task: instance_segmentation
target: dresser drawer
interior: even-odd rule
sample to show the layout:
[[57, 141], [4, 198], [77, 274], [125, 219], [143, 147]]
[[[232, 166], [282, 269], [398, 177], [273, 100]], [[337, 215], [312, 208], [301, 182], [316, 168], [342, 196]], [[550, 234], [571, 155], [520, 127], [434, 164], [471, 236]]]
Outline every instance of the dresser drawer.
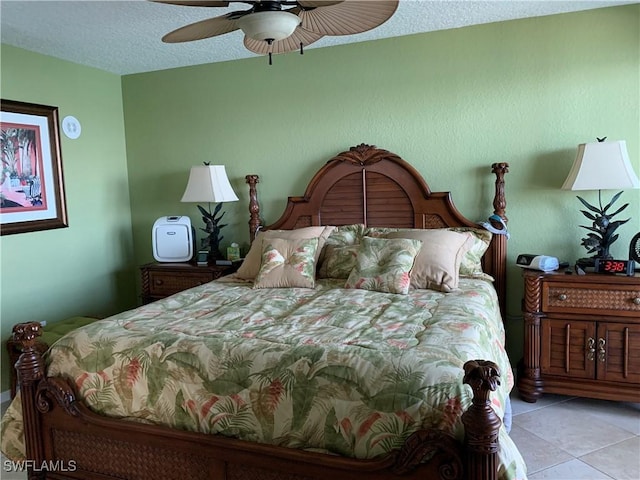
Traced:
[[592, 314], [634, 316], [640, 313], [640, 288], [632, 285], [613, 285], [609, 286], [602, 284], [596, 287], [588, 285], [581, 286], [565, 285], [555, 282], [544, 282], [542, 290], [542, 311], [560, 313], [583, 313]]
[[161, 299], [187, 289], [204, 284], [234, 272], [241, 265], [240, 261], [230, 265], [221, 266], [217, 265], [200, 266], [190, 263], [152, 263], [141, 266], [141, 271], [142, 303], [147, 303]]
[[201, 285], [213, 280], [215, 276], [208, 272], [182, 272], [179, 276], [172, 272], [158, 271], [149, 271], [149, 294], [155, 296], [168, 296], [186, 289]]

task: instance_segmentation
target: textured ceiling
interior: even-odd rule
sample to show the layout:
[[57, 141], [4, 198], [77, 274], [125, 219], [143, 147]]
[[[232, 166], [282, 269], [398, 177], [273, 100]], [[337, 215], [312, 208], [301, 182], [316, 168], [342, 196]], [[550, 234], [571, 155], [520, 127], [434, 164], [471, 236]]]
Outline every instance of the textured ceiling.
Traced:
[[[144, 0], [114, 1], [68, 1], [0, 0], [1, 39], [3, 43], [119, 74], [129, 74], [251, 57], [256, 55], [244, 49], [242, 32], [237, 31], [213, 38], [182, 44], [163, 44], [160, 39], [166, 33], [187, 24], [237, 10], [244, 10], [248, 6], [234, 3], [228, 8], [188, 7], [154, 3]], [[316, 48], [499, 21], [569, 12], [633, 3], [638, 1], [558, 0], [516, 1], [509, 0], [487, 1], [463, 0], [457, 1], [401, 0], [398, 10], [390, 20], [372, 31], [344, 37], [325, 37], [308, 48]]]

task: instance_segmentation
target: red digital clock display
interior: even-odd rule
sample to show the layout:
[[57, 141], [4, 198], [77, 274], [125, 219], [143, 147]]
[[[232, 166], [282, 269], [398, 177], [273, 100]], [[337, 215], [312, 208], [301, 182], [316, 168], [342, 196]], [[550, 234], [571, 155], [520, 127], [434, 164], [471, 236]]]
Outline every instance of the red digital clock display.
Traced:
[[601, 259], [596, 259], [595, 266], [595, 273], [605, 273], [620, 274], [633, 275], [635, 266], [633, 261], [629, 260]]

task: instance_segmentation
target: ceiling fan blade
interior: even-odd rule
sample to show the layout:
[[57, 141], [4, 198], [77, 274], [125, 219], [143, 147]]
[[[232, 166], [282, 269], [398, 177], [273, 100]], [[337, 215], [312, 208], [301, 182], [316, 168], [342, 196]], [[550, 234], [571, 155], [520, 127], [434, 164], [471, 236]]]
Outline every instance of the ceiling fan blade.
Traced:
[[315, 42], [325, 35], [308, 31], [298, 26], [291, 36], [279, 41], [275, 41], [270, 45], [265, 41], [255, 40], [245, 35], [244, 40], [244, 44], [247, 49], [257, 54], [264, 55], [269, 53], [278, 54], [300, 50], [300, 42], [305, 47]]
[[329, 6], [341, 3], [346, 0], [298, 0], [298, 4], [304, 8], [312, 8]]
[[228, 33], [239, 28], [236, 21], [228, 17], [232, 14], [219, 16], [184, 26], [169, 33], [162, 37], [162, 41], [166, 43], [175, 43], [186, 42], [208, 38]]
[[151, 0], [152, 2], [159, 3], [175, 5], [184, 6], [214, 7], [228, 7], [230, 2], [228, 1], [214, 1], [182, 0]]
[[337, 36], [361, 33], [377, 27], [390, 18], [396, 11], [399, 0], [378, 0], [374, 1], [358, 0], [344, 0], [343, 2], [329, 6], [316, 8], [311, 10], [302, 10], [299, 15], [302, 21], [302, 27], [307, 30], [327, 35]]

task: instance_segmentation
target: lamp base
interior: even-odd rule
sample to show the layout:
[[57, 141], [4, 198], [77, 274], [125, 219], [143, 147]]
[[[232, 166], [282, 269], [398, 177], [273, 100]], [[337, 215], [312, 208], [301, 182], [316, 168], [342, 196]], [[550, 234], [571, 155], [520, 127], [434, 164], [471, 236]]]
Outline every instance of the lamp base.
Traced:
[[208, 260], [209, 264], [213, 264], [214, 265], [217, 260], [221, 260], [225, 258], [224, 257], [221, 252], [217, 249], [210, 249], [208, 255]]
[[581, 258], [575, 261], [576, 265], [583, 269], [588, 268], [592, 268], [595, 266], [595, 262], [596, 258], [594, 257], [588, 257], [584, 258]]
[[605, 256], [591, 257], [580, 258], [576, 261], [576, 265], [583, 269], [583, 270], [589, 268], [592, 272], [595, 268], [596, 260], [608, 260], [614, 258], [610, 255]]

